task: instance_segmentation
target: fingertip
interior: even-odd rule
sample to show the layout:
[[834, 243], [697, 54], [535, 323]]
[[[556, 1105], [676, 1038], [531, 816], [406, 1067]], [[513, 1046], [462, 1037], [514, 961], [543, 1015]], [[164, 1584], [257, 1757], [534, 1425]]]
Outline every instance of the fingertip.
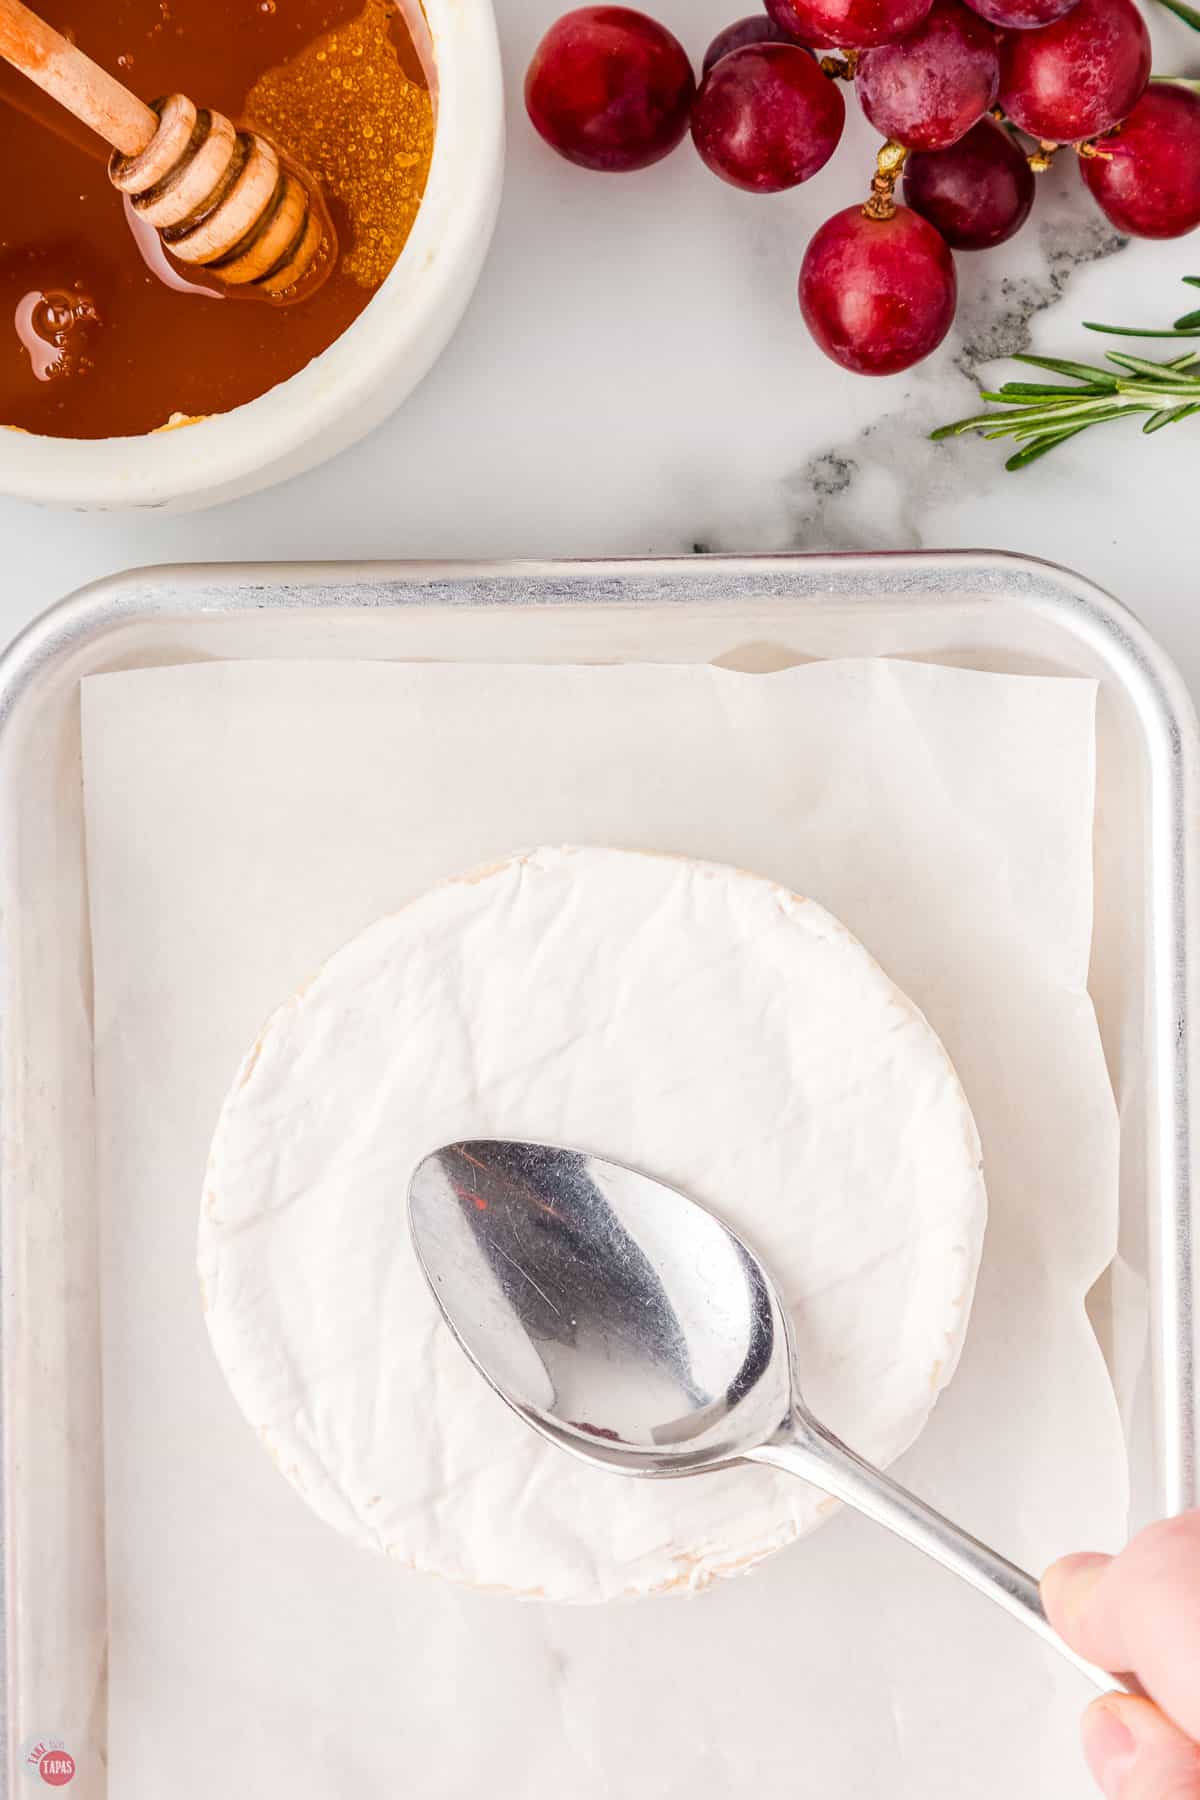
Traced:
[[1137, 1755], [1137, 1741], [1134, 1732], [1122, 1716], [1119, 1700], [1106, 1697], [1093, 1703], [1084, 1714], [1081, 1725], [1081, 1737], [1086, 1762], [1096, 1783], [1106, 1800], [1118, 1800], [1126, 1778], [1133, 1766]]
[[1105, 1800], [1200, 1800], [1200, 1748], [1145, 1698], [1109, 1694], [1094, 1702], [1083, 1717], [1081, 1732], [1085, 1758]]
[[1078, 1626], [1096, 1584], [1113, 1559], [1103, 1553], [1078, 1553], [1063, 1557], [1051, 1565], [1042, 1576], [1040, 1587], [1043, 1604], [1048, 1618], [1060, 1634], [1074, 1645]]

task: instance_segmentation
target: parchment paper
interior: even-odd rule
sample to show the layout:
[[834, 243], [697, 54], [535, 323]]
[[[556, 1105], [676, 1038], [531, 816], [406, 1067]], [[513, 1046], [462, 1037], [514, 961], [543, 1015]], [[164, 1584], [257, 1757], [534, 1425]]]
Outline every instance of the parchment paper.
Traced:
[[282, 1481], [237, 1414], [208, 1347], [192, 1266], [199, 1190], [212, 1123], [237, 1061], [269, 1010], [352, 932], [446, 875], [526, 844], [591, 841], [693, 854], [756, 869], [818, 899], [847, 922], [931, 1019], [957, 1064], [983, 1133], [992, 1219], [961, 1372], [900, 1475], [1027, 1567], [1072, 1547], [1114, 1547], [1123, 1537], [1127, 1471], [1117, 1412], [1083, 1299], [1116, 1247], [1117, 1122], [1089, 994], [1094, 687], [884, 662], [824, 663], [761, 676], [699, 667], [548, 668], [326, 663], [201, 664], [88, 679], [83, 698], [102, 1217], [103, 1367], [111, 1634], [110, 1793], [122, 1800], [209, 1800], [216, 1792], [307, 1800], [616, 1800], [963, 1800], [1087, 1796], [1074, 1716], [1089, 1696], [1081, 1678], [979, 1598], [865, 1521], [844, 1515], [748, 1577], [699, 1596], [578, 1610], [501, 1600], [410, 1575], [337, 1539]]

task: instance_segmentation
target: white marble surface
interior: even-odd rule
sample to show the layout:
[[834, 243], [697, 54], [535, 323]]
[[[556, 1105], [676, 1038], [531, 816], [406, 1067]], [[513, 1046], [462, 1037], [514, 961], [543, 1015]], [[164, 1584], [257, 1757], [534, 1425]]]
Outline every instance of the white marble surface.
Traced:
[[[1104, 347], [1080, 328], [1085, 317], [1164, 324], [1189, 302], [1178, 276], [1200, 272], [1200, 235], [1168, 245], [1122, 244], [1097, 213], [1071, 165], [1045, 178], [1033, 220], [1015, 244], [961, 259], [958, 325], [936, 357], [912, 373], [877, 382], [845, 375], [815, 351], [798, 316], [794, 285], [807, 234], [864, 187], [875, 139], [856, 112], [834, 162], [805, 188], [769, 199], [741, 194], [712, 178], [685, 143], [667, 162], [634, 177], [598, 177], [566, 166], [535, 140], [519, 99], [525, 63], [557, 0], [499, 0], [508, 77], [511, 142], [506, 194], [492, 255], [465, 322], [444, 358], [398, 416], [336, 462], [265, 494], [191, 516], [68, 515], [0, 499], [0, 636], [7, 637], [63, 593], [121, 567], [169, 560], [619, 554], [719, 550], [993, 547], [1029, 552], [1072, 565], [1118, 593], [1148, 621], [1200, 690], [1200, 633], [1192, 574], [1200, 421], [1143, 441], [1128, 424], [1100, 428], [1021, 476], [1002, 473], [1002, 447], [969, 440], [936, 447], [925, 440], [929, 426], [975, 409], [971, 374], [996, 353], [1025, 347], [1078, 357]], [[698, 60], [710, 34], [753, 0], [654, 0]], [[1200, 71], [1200, 38], [1155, 9], [1156, 68]]]

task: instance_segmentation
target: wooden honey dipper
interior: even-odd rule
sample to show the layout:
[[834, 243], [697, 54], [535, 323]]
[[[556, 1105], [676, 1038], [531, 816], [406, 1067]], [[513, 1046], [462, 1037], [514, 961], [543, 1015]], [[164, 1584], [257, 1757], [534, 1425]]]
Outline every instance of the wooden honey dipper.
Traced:
[[204, 268], [223, 282], [279, 299], [289, 297], [306, 276], [305, 293], [332, 265], [336, 239], [315, 183], [260, 134], [238, 129], [222, 114], [201, 108], [179, 93], [148, 106], [18, 0], [0, 0], [0, 56], [92, 129], [112, 148], [108, 175], [142, 219], [157, 229], [165, 248], [179, 261]]

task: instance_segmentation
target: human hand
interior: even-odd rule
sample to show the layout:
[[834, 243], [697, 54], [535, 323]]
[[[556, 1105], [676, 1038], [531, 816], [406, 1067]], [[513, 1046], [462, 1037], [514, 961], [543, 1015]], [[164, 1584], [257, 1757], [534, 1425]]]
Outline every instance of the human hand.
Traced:
[[1116, 1558], [1095, 1554], [1071, 1555], [1050, 1566], [1041, 1582], [1042, 1599], [1050, 1621], [1070, 1646], [1090, 1661], [1112, 1671], [1135, 1673], [1149, 1699], [1109, 1694], [1094, 1702], [1083, 1717], [1083, 1753], [1106, 1800], [1200, 1800], [1200, 1511], [1194, 1511], [1143, 1530]]

